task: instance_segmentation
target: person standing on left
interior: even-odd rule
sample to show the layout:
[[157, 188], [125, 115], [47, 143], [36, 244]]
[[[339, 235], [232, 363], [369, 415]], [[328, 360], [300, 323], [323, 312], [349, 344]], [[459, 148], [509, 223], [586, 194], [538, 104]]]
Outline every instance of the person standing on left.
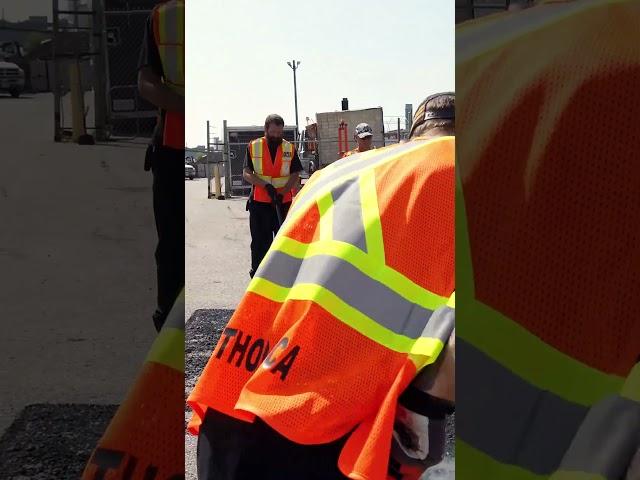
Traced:
[[184, 179], [183, 175], [184, 151], [184, 105], [185, 63], [184, 58], [185, 0], [170, 0], [158, 4], [153, 10], [146, 24], [138, 69], [138, 89], [143, 98], [158, 108], [158, 121], [145, 160], [145, 169], [153, 172], [153, 204], [158, 240], [155, 256], [157, 268], [157, 308], [153, 315], [154, 326], [158, 332], [162, 329], [168, 314], [184, 286], [185, 279], [184, 244]]

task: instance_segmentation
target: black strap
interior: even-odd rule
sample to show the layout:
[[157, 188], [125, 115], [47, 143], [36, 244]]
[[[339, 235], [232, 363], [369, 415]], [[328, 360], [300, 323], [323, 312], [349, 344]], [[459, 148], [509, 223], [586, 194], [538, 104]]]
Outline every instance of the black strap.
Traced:
[[434, 419], [444, 419], [446, 415], [451, 415], [455, 410], [455, 404], [447, 400], [441, 399], [424, 392], [413, 386], [409, 386], [401, 395], [399, 401], [402, 406], [418, 414]]

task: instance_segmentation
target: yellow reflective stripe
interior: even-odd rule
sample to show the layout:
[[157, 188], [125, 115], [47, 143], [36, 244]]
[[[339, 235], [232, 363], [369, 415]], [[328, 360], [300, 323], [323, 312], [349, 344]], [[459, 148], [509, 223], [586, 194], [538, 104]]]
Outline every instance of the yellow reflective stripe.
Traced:
[[[330, 190], [317, 198], [316, 202], [318, 206], [320, 218], [320, 240], [325, 241], [331, 241], [333, 238], [333, 200], [331, 192]], [[303, 258], [302, 256], [297, 258]]]
[[160, 43], [158, 47], [163, 66], [165, 82], [171, 89], [184, 95], [184, 4], [181, 2], [173, 2], [164, 5], [159, 9], [157, 19], [159, 23]]
[[539, 31], [567, 19], [587, 21], [583, 18], [579, 19], [580, 14], [586, 13], [597, 8], [608, 8], [616, 4], [631, 3], [635, 0], [581, 0], [539, 6], [522, 11], [515, 15], [506, 13], [500, 16], [492, 17], [487, 17], [487, 21], [481, 21], [476, 26], [474, 22], [465, 22], [456, 27], [456, 65], [497, 50], [529, 33]]
[[447, 303], [447, 307], [448, 306], [451, 308], [455, 309], [455, 291], [450, 297]]
[[[292, 161], [293, 155], [293, 146], [290, 142], [283, 141], [282, 146], [283, 155], [282, 158], [281, 173], [280, 171], [281, 176], [286, 177], [290, 175], [290, 166]], [[285, 156], [285, 153], [289, 153], [289, 157]]]
[[367, 276], [381, 283], [399, 295], [411, 302], [432, 311], [446, 304], [448, 298], [431, 292], [416, 284], [406, 277], [392, 268], [374, 261], [364, 252], [355, 246], [342, 242], [320, 240], [311, 244], [304, 244], [280, 234], [275, 238], [268, 256], [272, 250], [277, 250], [293, 257], [302, 259], [316, 255], [331, 255], [348, 262], [357, 268]]
[[547, 390], [571, 402], [588, 406], [593, 404], [607, 395], [621, 390], [624, 379], [618, 376], [605, 373], [584, 364], [550, 346], [515, 322], [481, 302], [475, 299], [472, 265], [463, 194], [459, 181], [456, 191], [456, 291], [462, 295], [461, 303], [463, 310], [456, 320], [458, 326], [457, 335], [541, 390]]
[[181, 41], [182, 47], [178, 54], [178, 60], [177, 65], [178, 69], [177, 73], [178, 75], [178, 79], [182, 79], [181, 84], [184, 87], [185, 71], [185, 53], [184, 48], [185, 40], [185, 8], [183, 2], [179, 2], [178, 7], [178, 30], [177, 28], [178, 37]]
[[549, 477], [546, 475], [538, 475], [515, 465], [503, 464], [463, 441], [457, 436], [456, 443], [456, 479], [461, 480], [493, 479], [498, 480], [544, 480]]
[[246, 290], [283, 304], [286, 300], [305, 300], [314, 302], [341, 321], [368, 338], [397, 352], [424, 356], [423, 365], [427, 365], [435, 360], [444, 347], [443, 342], [434, 338], [424, 338], [412, 339], [389, 330], [358, 310], [350, 306], [337, 296], [320, 285], [300, 283], [290, 288], [281, 286], [259, 277], [254, 277]]
[[384, 244], [375, 180], [375, 170], [371, 169], [363, 173], [359, 180], [360, 184], [360, 198], [367, 250], [369, 255], [376, 261], [382, 264], [385, 264], [385, 257]]
[[471, 259], [469, 238], [466, 225], [466, 209], [460, 175], [460, 170], [456, 165], [455, 172], [456, 177], [455, 220], [455, 248], [456, 290], [464, 296], [463, 304], [476, 296], [475, 295], [473, 268]]
[[282, 188], [286, 185], [290, 178], [289, 176], [284, 176], [286, 177], [271, 177], [271, 183], [277, 188]]
[[484, 304], [474, 299], [469, 302], [466, 298], [462, 303], [464, 310], [457, 320], [458, 327], [458, 335], [518, 375], [540, 389], [550, 391], [571, 402], [589, 406], [611, 393], [620, 390], [623, 384], [623, 378], [601, 372], [578, 361], [547, 344], [518, 324]]
[[549, 480], [608, 480], [605, 476], [598, 474], [582, 472], [574, 471], [560, 471], [556, 472], [550, 476]]
[[180, 372], [184, 372], [184, 348], [185, 334], [183, 329], [165, 327], [160, 332], [153, 343], [145, 361], [158, 363], [169, 367]]
[[621, 391], [620, 395], [626, 398], [640, 403], [640, 362], [634, 366], [626, 380]]
[[251, 144], [251, 153], [254, 171], [260, 177], [263, 173], [263, 146], [262, 139], [257, 139], [259, 140], [254, 140]]

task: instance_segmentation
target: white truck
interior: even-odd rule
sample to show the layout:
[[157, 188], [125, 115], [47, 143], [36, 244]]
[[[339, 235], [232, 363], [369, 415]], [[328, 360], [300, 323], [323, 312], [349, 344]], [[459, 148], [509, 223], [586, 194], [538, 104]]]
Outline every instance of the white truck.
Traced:
[[4, 61], [0, 59], [0, 92], [8, 92], [12, 97], [17, 98], [23, 92], [25, 84], [25, 78], [24, 71], [14, 63]]
[[3, 42], [0, 46], [0, 92], [6, 92], [16, 99], [25, 90], [25, 72], [20, 66], [12, 61], [15, 58], [24, 58], [24, 51], [21, 46], [16, 42]]

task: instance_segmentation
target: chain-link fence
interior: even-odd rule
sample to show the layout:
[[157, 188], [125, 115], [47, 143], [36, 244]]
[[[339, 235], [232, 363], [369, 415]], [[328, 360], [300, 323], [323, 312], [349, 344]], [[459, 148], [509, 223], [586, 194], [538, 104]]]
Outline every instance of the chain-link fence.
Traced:
[[105, 28], [108, 71], [107, 106], [112, 135], [118, 137], [150, 137], [156, 124], [157, 109], [139, 96], [137, 85], [137, 69], [146, 23], [152, 9], [157, 2], [152, 0], [125, 1], [119, 0], [105, 0]]
[[[226, 126], [226, 121], [222, 141], [208, 133], [207, 146], [200, 149], [188, 149], [190, 161], [196, 168], [200, 177], [200, 168], [206, 168], [206, 175], [209, 182], [208, 198], [228, 198], [234, 196], [249, 196], [252, 186], [243, 178], [243, 170], [248, 146], [250, 142], [265, 135], [263, 126], [239, 127]], [[306, 129], [299, 140], [295, 140], [295, 126], [285, 126], [283, 138], [294, 144], [303, 168], [300, 176], [302, 186], [313, 172], [339, 159], [345, 151], [357, 148], [357, 144], [351, 131], [347, 142], [339, 142], [339, 132], [325, 136], [328, 138], [306, 137]], [[380, 137], [373, 142], [373, 148], [380, 148], [407, 139], [407, 132], [402, 121], [399, 125], [397, 117], [385, 117], [385, 128]], [[325, 162], [321, 162], [321, 152]], [[396, 129], [390, 129], [394, 124]]]
[[51, 42], [42, 42], [33, 56], [31, 76], [39, 91], [52, 90], [56, 98], [55, 125], [56, 139], [60, 140], [70, 134], [70, 124], [78, 115], [77, 105], [72, 116], [69, 79], [77, 63], [84, 96], [84, 121], [86, 130], [98, 132], [99, 140], [111, 137], [133, 139], [150, 137], [156, 125], [158, 109], [140, 97], [137, 86], [138, 65], [146, 23], [153, 8], [157, 4], [157, 0], [94, 0], [90, 2], [75, 2], [75, 10], [64, 10], [65, 3], [54, 0], [54, 16]]
[[533, 4], [535, 0], [456, 0], [455, 5], [455, 22], [460, 23], [469, 20], [504, 11], [510, 8], [510, 6], [527, 7]]

